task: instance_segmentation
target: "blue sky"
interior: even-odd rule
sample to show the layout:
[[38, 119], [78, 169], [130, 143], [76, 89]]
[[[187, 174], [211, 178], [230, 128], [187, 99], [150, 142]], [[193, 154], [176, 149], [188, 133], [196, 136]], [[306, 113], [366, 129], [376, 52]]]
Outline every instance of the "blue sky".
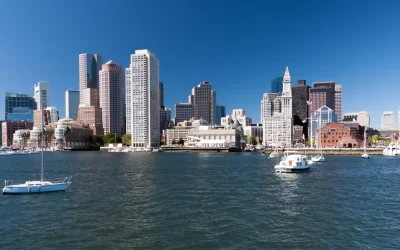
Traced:
[[0, 10], [0, 112], [0, 119], [4, 118], [4, 96], [6, 91], [33, 94], [33, 85], [40, 80], [49, 81], [51, 105], [59, 108], [61, 117], [65, 115], [64, 92], [68, 89], [78, 89], [78, 53], [97, 53], [103, 55], [105, 61], [112, 59], [127, 68], [130, 55], [135, 49], [151, 49], [160, 60], [160, 78], [164, 82], [166, 106], [173, 108], [174, 103], [186, 102], [192, 87], [205, 80], [209, 80], [217, 94], [217, 103], [226, 106], [229, 113], [235, 108], [244, 108], [254, 122], [260, 121], [260, 103], [263, 93], [268, 91], [271, 79], [284, 73], [285, 67], [289, 66], [293, 85], [299, 79], [306, 79], [309, 85], [315, 81], [335, 81], [343, 85], [343, 112], [366, 110], [370, 112], [372, 126], [380, 128], [380, 115], [386, 110], [396, 111], [400, 105], [398, 95], [400, 88], [398, 83], [400, 39], [399, 35], [400, 19], [400, 2], [390, 1], [239, 1], [176, 0], [172, 1], [53, 1], [49, 0], [27, 1], [3, 1]]

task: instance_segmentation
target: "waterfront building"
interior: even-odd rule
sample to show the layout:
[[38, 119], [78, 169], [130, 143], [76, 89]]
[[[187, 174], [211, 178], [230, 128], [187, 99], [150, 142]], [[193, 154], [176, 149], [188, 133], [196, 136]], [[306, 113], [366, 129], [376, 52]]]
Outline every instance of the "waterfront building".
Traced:
[[50, 106], [50, 98], [49, 85], [47, 82], [41, 81], [37, 83], [39, 84], [34, 85], [34, 94], [37, 107], [38, 110], [45, 109]]
[[283, 84], [282, 86], [283, 78], [284, 77], [278, 77], [274, 78], [271, 82], [270, 94], [271, 93], [282, 93], [283, 89]]
[[0, 146], [2, 143], [2, 132], [3, 134], [2, 128], [2, 124], [4, 121], [5, 120], [0, 120], [0, 144], [1, 142]]
[[316, 132], [317, 128], [321, 128], [325, 126], [325, 124], [327, 124], [338, 121], [336, 114], [335, 115], [334, 110], [324, 105], [324, 106], [318, 109], [312, 113], [311, 120], [311, 129], [310, 138], [316, 138]]
[[[42, 127], [40, 127], [34, 126], [30, 132], [30, 136], [28, 142], [27, 141], [27, 146], [31, 148], [36, 148], [41, 147], [42, 143]], [[45, 125], [43, 129], [44, 133], [43, 138], [44, 136], [44, 147], [51, 147], [52, 145], [52, 141], [54, 137], [55, 125], [57, 124], [52, 124], [50, 125]]]
[[226, 111], [225, 106], [221, 105], [216, 105], [216, 116], [215, 120], [217, 125], [221, 125], [221, 118], [226, 116]]
[[193, 118], [194, 116], [194, 105], [190, 103], [178, 103], [180, 104], [175, 104], [175, 124], [176, 124], [183, 121], [187, 121]]
[[148, 50], [136, 50], [134, 54], [131, 55], [129, 68], [126, 68], [126, 123], [127, 133], [131, 134], [133, 147], [143, 147], [147, 148], [152, 147], [159, 147], [160, 143], [160, 96], [159, 92], [160, 88], [159, 83], [159, 61], [155, 55], [155, 54]]
[[300, 142], [304, 141], [303, 134], [304, 136], [303, 131], [303, 126], [301, 125], [293, 125], [293, 140], [296, 144], [296, 142]]
[[85, 149], [93, 147], [92, 135], [93, 135], [92, 129], [87, 125], [81, 124], [69, 118], [63, 118], [58, 121], [55, 129], [54, 130], [54, 138], [52, 142], [52, 146], [61, 149]]
[[33, 122], [33, 113], [31, 109], [27, 107], [20, 107], [16, 108], [16, 107], [12, 109], [12, 113], [8, 113], [8, 120], [13, 121], [24, 121]]
[[259, 142], [263, 140], [263, 125], [261, 124], [251, 124], [243, 128], [243, 131], [245, 136], [250, 137], [256, 137], [257, 142]]
[[12, 146], [13, 142], [13, 135], [17, 130], [24, 129], [31, 129], [33, 128], [33, 124], [32, 122], [20, 121], [5, 121], [1, 124], [2, 126], [2, 146], [4, 147], [8, 147]]
[[166, 132], [166, 145], [172, 145], [177, 144], [180, 139], [184, 140], [185, 141], [187, 136], [192, 128], [192, 126], [179, 126], [172, 129], [167, 129]]
[[280, 112], [274, 112], [272, 116], [268, 117], [269, 116], [264, 117], [263, 124], [263, 145], [276, 145], [286, 147], [290, 147], [292, 144], [292, 133], [293, 135], [292, 127], [293, 123], [292, 114], [292, 100], [291, 83], [291, 79], [288, 67], [286, 67], [282, 83], [283, 87], [282, 96], [281, 94], [280, 103], [281, 103]]
[[263, 123], [266, 118], [271, 117], [273, 116], [274, 112], [280, 113], [281, 111], [281, 97], [279, 93], [264, 93], [263, 98], [261, 102], [261, 122]]
[[335, 84], [335, 105], [334, 109], [335, 113], [337, 116], [338, 120], [341, 120], [342, 118], [342, 85], [340, 84]]
[[120, 65], [111, 60], [106, 63], [102, 65], [102, 69], [99, 73], [99, 87], [100, 107], [102, 111], [102, 119], [103, 129], [105, 134], [109, 133], [116, 134], [122, 136], [125, 132], [125, 125], [124, 123], [125, 111], [124, 107], [125, 103], [125, 90], [123, 82], [123, 73]]
[[366, 111], [361, 111], [359, 112], [353, 112], [345, 113], [343, 116], [343, 120], [353, 120], [357, 121], [360, 125], [369, 128], [370, 126], [370, 120], [369, 113]]
[[49, 123], [56, 123], [59, 119], [59, 113], [56, 107], [52, 106], [50, 107], [48, 107], [44, 110], [48, 111]]
[[382, 116], [381, 119], [381, 129], [384, 130], [390, 130], [395, 128], [394, 125], [394, 113], [391, 111], [385, 111]]
[[24, 94], [6, 92], [5, 97], [5, 120], [9, 120], [8, 118], [8, 114], [13, 112], [14, 107], [15, 108], [21, 108], [25, 107], [30, 109], [32, 111], [36, 109], [37, 107], [35, 98], [31, 96]]
[[80, 92], [75, 90], [67, 90], [65, 93], [65, 107], [66, 117], [76, 120], [77, 116], [78, 108], [80, 103], [80, 99], [79, 98]]
[[85, 105], [100, 107], [95, 105], [98, 98], [94, 95], [100, 94], [95, 90], [85, 90], [88, 89], [98, 89], [99, 72], [101, 69], [103, 63], [103, 59], [101, 55], [95, 54], [91, 54], [83, 53], [79, 55], [79, 84], [80, 104], [87, 104]]
[[[322, 148], [354, 148], [363, 146], [363, 141], [361, 137], [355, 138], [353, 135], [351, 129], [344, 127], [346, 126], [342, 123], [339, 124], [334, 122], [325, 125], [321, 130], [322, 137], [321, 144]], [[359, 135], [363, 133], [363, 129], [359, 126], [352, 129]]]
[[15, 147], [19, 148], [23, 148], [27, 146], [28, 141], [30, 138], [30, 134], [31, 130], [29, 129], [19, 129], [21, 130], [16, 130], [13, 135], [13, 140], [12, 145]]
[[42, 125], [42, 117], [43, 115], [43, 119], [44, 125], [47, 125], [51, 123], [50, 116], [50, 111], [48, 110], [34, 110], [34, 115], [33, 113], [34, 120], [33, 122], [35, 127], [41, 127]]
[[222, 147], [226, 147], [239, 148], [241, 147], [241, 140], [242, 132], [240, 129], [232, 128], [228, 129], [222, 128], [217, 128], [214, 126], [200, 126], [195, 128], [190, 129], [190, 130], [186, 137], [185, 146], [204, 147], [221, 147], [217, 145], [224, 141]]
[[[303, 128], [303, 133], [306, 140], [308, 139], [308, 129], [309, 117], [307, 101], [309, 100], [309, 93], [310, 87], [306, 84], [306, 80], [298, 80], [298, 82], [297, 86], [293, 86], [292, 89], [292, 94], [293, 98], [292, 101], [293, 122], [294, 126], [302, 126]], [[296, 127], [296, 133], [300, 133], [298, 127]], [[294, 139], [297, 140], [297, 135], [298, 134], [294, 135]], [[302, 134], [301, 137], [303, 136]]]
[[[87, 125], [93, 132], [94, 135], [104, 135], [104, 131], [102, 121], [102, 109], [98, 107], [81, 104], [78, 109], [77, 120], [76, 122], [83, 125]], [[69, 119], [69, 121], [72, 120], [73, 119]]]

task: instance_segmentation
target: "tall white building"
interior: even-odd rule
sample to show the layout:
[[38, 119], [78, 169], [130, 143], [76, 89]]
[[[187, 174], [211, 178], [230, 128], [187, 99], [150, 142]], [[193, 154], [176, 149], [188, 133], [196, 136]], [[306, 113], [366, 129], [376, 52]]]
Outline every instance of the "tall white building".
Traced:
[[357, 116], [357, 122], [362, 126], [364, 126], [368, 128], [370, 127], [370, 117], [368, 112], [366, 111], [360, 111]]
[[46, 109], [50, 104], [49, 86], [50, 85], [46, 82], [41, 81], [37, 83], [39, 84], [34, 85], [34, 94], [35, 100], [37, 104], [37, 110]]
[[73, 90], [67, 90], [65, 93], [65, 107], [66, 117], [75, 120], [77, 119], [77, 114], [80, 101], [79, 100], [79, 91]]
[[58, 122], [59, 118], [59, 113], [56, 107], [52, 106], [53, 107], [46, 107], [48, 108], [44, 109], [49, 111], [50, 117], [49, 121], [50, 123], [54, 123]]
[[342, 85], [340, 84], [335, 84], [335, 98], [334, 111], [339, 121], [340, 120], [342, 119]]
[[[91, 54], [83, 53], [79, 55], [79, 76], [80, 104], [85, 104], [91, 106], [95, 104], [99, 105], [97, 101], [97, 103], [93, 100], [97, 100], [99, 99], [93, 96], [99, 94], [97, 90], [99, 86], [98, 84], [99, 78], [99, 72], [101, 69], [103, 63], [103, 59], [101, 55], [95, 54]], [[86, 89], [97, 89], [95, 90], [85, 90]]]
[[99, 73], [99, 97], [100, 101], [99, 104], [102, 111], [102, 121], [104, 132], [105, 134], [110, 133], [121, 135], [125, 134], [125, 128], [124, 120], [125, 112], [124, 108], [125, 100], [125, 90], [123, 82], [123, 73], [120, 65], [116, 63], [111, 60], [102, 66], [102, 69]]
[[382, 116], [381, 119], [381, 129], [384, 130], [389, 130], [394, 129], [394, 113], [391, 111], [385, 111]]
[[[263, 145], [276, 145], [286, 147], [290, 147], [292, 144], [292, 129], [293, 125], [292, 114], [292, 102], [291, 83], [291, 79], [288, 67], [286, 68], [283, 79], [283, 89], [282, 94], [279, 99], [277, 95], [273, 101], [274, 107], [274, 111], [272, 116], [268, 116], [272, 113], [271, 101], [269, 97], [265, 98], [265, 93], [262, 102], [262, 114], [261, 114], [263, 121]], [[280, 102], [280, 112], [277, 112], [277, 108], [279, 104], [276, 100]]]
[[125, 73], [126, 89], [126, 125], [127, 133], [132, 134], [132, 147], [159, 147], [160, 143], [160, 124], [159, 79], [159, 61], [155, 55], [155, 54], [148, 50], [136, 50], [135, 53], [130, 56], [130, 67], [126, 69]]

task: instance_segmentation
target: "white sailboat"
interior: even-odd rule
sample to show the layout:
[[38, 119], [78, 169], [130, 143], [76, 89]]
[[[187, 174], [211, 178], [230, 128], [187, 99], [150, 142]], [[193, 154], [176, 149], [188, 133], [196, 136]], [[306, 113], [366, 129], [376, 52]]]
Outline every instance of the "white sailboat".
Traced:
[[44, 144], [44, 124], [43, 113], [42, 116], [42, 134], [41, 138], [42, 142], [41, 146], [41, 176], [40, 181], [27, 181], [21, 184], [14, 184], [13, 181], [5, 180], [5, 184], [2, 190], [3, 194], [23, 194], [42, 193], [46, 192], [65, 191], [72, 184], [71, 180], [72, 176], [68, 177], [61, 181], [55, 181], [53, 182], [44, 180], [43, 156]]
[[315, 162], [321, 162], [325, 161], [325, 159], [323, 155], [322, 154], [322, 140], [321, 125], [320, 120], [321, 122], [321, 111], [320, 113], [320, 118], [318, 120], [319, 135], [318, 138], [320, 150], [320, 154], [312, 157], [312, 161]]
[[366, 151], [366, 128], [364, 131], [364, 154], [363, 154], [360, 156], [364, 159], [369, 159], [369, 156]]

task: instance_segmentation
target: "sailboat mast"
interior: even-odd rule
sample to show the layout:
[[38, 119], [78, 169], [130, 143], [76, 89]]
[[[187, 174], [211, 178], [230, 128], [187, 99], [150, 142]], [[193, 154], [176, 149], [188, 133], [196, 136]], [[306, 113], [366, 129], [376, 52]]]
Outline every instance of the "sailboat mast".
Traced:
[[42, 183], [44, 178], [43, 167], [43, 158], [44, 142], [44, 115], [43, 104], [42, 100], [40, 100], [41, 104], [41, 121], [42, 125], [41, 142], [41, 181]]

